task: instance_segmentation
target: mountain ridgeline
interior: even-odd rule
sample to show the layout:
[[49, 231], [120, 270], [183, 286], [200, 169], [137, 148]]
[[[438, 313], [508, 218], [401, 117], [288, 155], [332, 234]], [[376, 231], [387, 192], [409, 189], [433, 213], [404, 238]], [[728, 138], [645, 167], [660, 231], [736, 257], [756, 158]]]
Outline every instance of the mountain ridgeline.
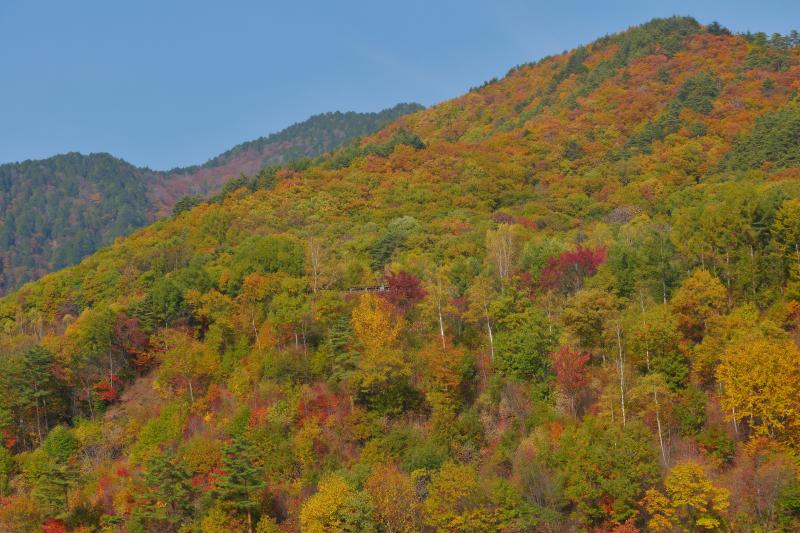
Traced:
[[[268, 167], [235, 182], [216, 201], [184, 202], [176, 214], [138, 230], [72, 266], [25, 285], [0, 303], [0, 531], [238, 532], [474, 532], [799, 531], [800, 527], [800, 101], [800, 37], [759, 34], [734, 35], [721, 26], [677, 17], [655, 20], [565, 53], [526, 64], [459, 97], [398, 119], [377, 131], [311, 161]], [[123, 197], [124, 190], [78, 187], [75, 199], [89, 206], [100, 189]]]
[[231, 178], [258, 173], [264, 166], [285, 164], [290, 161], [316, 157], [351, 141], [357, 137], [372, 133], [403, 115], [423, 109], [418, 104], [400, 104], [395, 107], [374, 113], [339, 112], [319, 114], [272, 135], [241, 144], [201, 165], [159, 172], [137, 167], [104, 153], [86, 155], [71, 153], [55, 156], [47, 159], [0, 165], [0, 295], [50, 271], [78, 263], [85, 256], [159, 217], [168, 215], [181, 198], [203, 199], [218, 193]]

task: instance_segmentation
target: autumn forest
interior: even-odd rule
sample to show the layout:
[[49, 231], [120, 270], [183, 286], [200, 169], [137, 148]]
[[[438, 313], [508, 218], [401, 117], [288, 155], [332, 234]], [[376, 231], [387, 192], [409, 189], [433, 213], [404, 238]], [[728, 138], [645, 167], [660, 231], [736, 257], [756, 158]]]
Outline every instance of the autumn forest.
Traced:
[[548, 532], [799, 531], [800, 519], [800, 35], [735, 34], [722, 26], [676, 17], [654, 20], [561, 54], [514, 67], [504, 76], [428, 109], [409, 108], [375, 131], [323, 153], [266, 165], [231, 182], [214, 197], [184, 198], [177, 208], [75, 264], [43, 276], [0, 299], [0, 532], [168, 532]]

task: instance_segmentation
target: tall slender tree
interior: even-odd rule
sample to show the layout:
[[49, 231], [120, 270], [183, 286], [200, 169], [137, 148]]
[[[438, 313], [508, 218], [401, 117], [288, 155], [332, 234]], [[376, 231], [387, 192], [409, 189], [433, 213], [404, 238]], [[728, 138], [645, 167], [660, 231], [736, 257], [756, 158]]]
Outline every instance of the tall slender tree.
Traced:
[[227, 446], [223, 450], [223, 474], [217, 483], [216, 494], [225, 506], [238, 513], [246, 514], [249, 533], [253, 531], [253, 512], [259, 508], [258, 493], [265, 485], [261, 471], [254, 463], [254, 455], [251, 444], [242, 435], [235, 435]]

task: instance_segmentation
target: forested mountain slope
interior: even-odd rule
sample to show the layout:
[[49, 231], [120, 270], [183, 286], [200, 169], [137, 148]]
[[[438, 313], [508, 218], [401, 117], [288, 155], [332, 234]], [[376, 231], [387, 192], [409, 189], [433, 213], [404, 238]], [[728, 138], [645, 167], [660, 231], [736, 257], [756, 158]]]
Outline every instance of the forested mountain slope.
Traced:
[[0, 165], [0, 295], [44, 274], [74, 264], [87, 255], [157, 218], [168, 215], [182, 197], [206, 197], [218, 193], [226, 182], [243, 174], [253, 175], [266, 165], [284, 164], [289, 161], [315, 157], [378, 129], [401, 116], [422, 109], [418, 104], [401, 104], [375, 113], [336, 112], [317, 115], [275, 134], [239, 145], [202, 165], [159, 172], [133, 166], [108, 154], [64, 154], [45, 159]]
[[[6, 443], [0, 451], [0, 530], [35, 531], [171, 531], [796, 531], [800, 526], [800, 349], [800, 45], [797, 36], [732, 35], [719, 25], [701, 26], [691, 18], [659, 19], [564, 54], [523, 66], [458, 98], [404, 118], [313, 163], [262, 170], [218, 203], [206, 203], [140, 230], [72, 266], [0, 299], [0, 391], [0, 423]], [[352, 290], [382, 284], [389, 289], [377, 293]]]

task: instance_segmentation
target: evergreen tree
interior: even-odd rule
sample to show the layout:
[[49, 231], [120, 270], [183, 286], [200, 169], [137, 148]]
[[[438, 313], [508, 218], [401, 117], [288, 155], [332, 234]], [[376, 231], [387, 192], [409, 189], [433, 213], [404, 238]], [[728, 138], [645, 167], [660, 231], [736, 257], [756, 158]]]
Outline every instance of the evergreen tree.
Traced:
[[251, 444], [242, 435], [235, 435], [232, 440], [223, 450], [223, 474], [217, 483], [216, 494], [225, 506], [239, 513], [247, 513], [248, 531], [252, 533], [252, 514], [258, 507], [257, 492], [265, 486], [261, 472], [254, 464], [254, 455]]
[[332, 324], [325, 342], [323, 348], [331, 358], [331, 369], [330, 376], [333, 381], [338, 382], [346, 381], [348, 377], [356, 367], [356, 355], [349, 349], [349, 345], [352, 339], [352, 329], [350, 325], [350, 321], [345, 317], [341, 317]]
[[31, 484], [31, 493], [34, 499], [46, 513], [54, 515], [68, 511], [68, 492], [71, 485], [78, 477], [77, 465], [74, 458], [79, 446], [77, 439], [66, 427], [58, 426], [50, 432], [40, 447], [27, 459], [24, 469], [26, 476]]
[[168, 455], [158, 455], [149, 460], [143, 478], [146, 486], [143, 494], [137, 498], [137, 505], [135, 512], [139, 523], [151, 530], [166, 531], [176, 531], [183, 521], [192, 515], [192, 502], [195, 491], [190, 482], [190, 475], [184, 466]]
[[50, 399], [57, 386], [56, 380], [51, 370], [54, 361], [53, 354], [44, 348], [38, 346], [26, 351], [23, 360], [23, 368], [25, 384], [22, 389], [29, 406], [33, 407], [37, 432], [40, 440], [49, 429], [48, 423], [49, 411], [48, 405], [53, 403]]
[[0, 497], [8, 496], [11, 492], [11, 481], [15, 468], [15, 462], [13, 456], [9, 450], [4, 447], [0, 447]]

